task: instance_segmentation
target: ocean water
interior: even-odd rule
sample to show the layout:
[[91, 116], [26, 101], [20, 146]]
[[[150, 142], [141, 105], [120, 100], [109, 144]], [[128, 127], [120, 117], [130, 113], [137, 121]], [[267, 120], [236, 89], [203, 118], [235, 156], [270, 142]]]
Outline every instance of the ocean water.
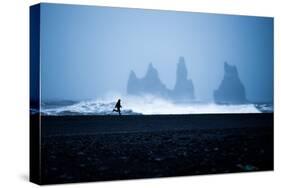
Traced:
[[[121, 111], [122, 115], [142, 115], [165, 114], [216, 114], [239, 113], [269, 113], [273, 112], [273, 105], [268, 103], [231, 105], [233, 104], [221, 104], [198, 102], [200, 101], [189, 103], [175, 103], [167, 100], [161, 99], [145, 99], [136, 98], [132, 99], [122, 100], [121, 103], [122, 106]], [[62, 116], [65, 115], [118, 115], [118, 113], [113, 111], [116, 101], [110, 100], [87, 100], [85, 101], [61, 101], [42, 103], [41, 106], [41, 114], [46, 115]], [[32, 113], [36, 113], [36, 111], [32, 109]]]

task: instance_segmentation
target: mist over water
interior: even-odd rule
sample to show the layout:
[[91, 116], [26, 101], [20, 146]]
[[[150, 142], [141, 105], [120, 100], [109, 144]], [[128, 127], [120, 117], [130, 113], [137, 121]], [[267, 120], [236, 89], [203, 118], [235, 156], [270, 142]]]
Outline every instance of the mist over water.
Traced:
[[60, 104], [60, 102], [56, 102], [45, 104], [43, 102], [41, 112], [45, 115], [118, 115], [118, 113], [112, 111], [118, 99], [120, 98], [122, 107], [121, 110], [122, 115], [137, 115], [174, 114], [216, 114], [239, 113], [261, 113], [263, 110], [258, 108], [262, 107], [268, 111], [266, 112], [272, 112], [272, 105], [265, 104], [261, 104], [258, 106], [255, 104], [227, 105], [228, 104], [221, 105], [210, 102], [208, 103], [200, 101], [196, 101], [191, 103], [177, 103], [161, 98], [153, 96], [144, 96], [140, 97], [126, 96], [119, 96], [117, 97], [106, 97], [95, 100], [87, 100], [83, 101], [73, 102], [69, 104]]
[[195, 103], [197, 102], [191, 103], [185, 103], [177, 104], [170, 101], [159, 99], [153, 99], [155, 100], [140, 102], [131, 102], [133, 103], [128, 102], [128, 106], [133, 109], [137, 112], [142, 112], [142, 114], [203, 114], [230, 113], [257, 113], [261, 112], [252, 104], [234, 105], [218, 105], [214, 103]]
[[132, 69], [138, 77], [144, 77], [150, 61], [159, 73], [159, 79], [170, 90], [174, 90], [177, 80], [177, 64], [180, 56], [184, 57], [187, 69], [187, 78], [193, 81], [195, 99], [213, 102], [213, 92], [218, 89], [224, 77], [224, 61], [236, 67], [239, 73], [239, 78], [245, 87], [246, 97], [249, 101], [262, 102], [273, 102], [273, 18], [194, 13], [183, 12], [117, 8], [43, 4], [41, 11], [41, 44], [40, 48], [41, 52], [41, 97], [42, 101], [57, 100], [71, 100], [84, 101], [91, 98], [96, 101], [107, 93], [115, 91], [125, 94], [127, 81]]
[[[150, 10], [79, 6], [42, 4], [41, 9], [41, 43], [40, 50], [41, 106], [40, 113], [47, 115], [119, 115], [112, 111], [118, 99], [121, 98], [122, 115], [144, 114], [201, 114], [224, 113], [248, 113], [273, 112], [273, 18], [193, 13], [170, 11], [156, 11]], [[32, 113], [38, 111], [31, 109]], [[154, 97], [156, 93], [160, 97]], [[142, 95], [143, 93], [152, 95]]]

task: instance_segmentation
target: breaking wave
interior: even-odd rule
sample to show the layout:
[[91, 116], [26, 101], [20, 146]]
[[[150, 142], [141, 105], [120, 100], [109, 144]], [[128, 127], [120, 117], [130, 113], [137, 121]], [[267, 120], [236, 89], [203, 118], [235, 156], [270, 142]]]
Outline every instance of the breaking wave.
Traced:
[[[243, 104], [239, 105], [207, 103], [198, 102], [186, 103], [175, 103], [171, 101], [166, 100], [153, 97], [124, 97], [121, 102], [122, 106], [121, 111], [122, 115], [141, 115], [164, 114], [215, 114], [238, 113], [254, 113], [269, 112], [273, 112], [273, 107], [269, 104]], [[68, 103], [64, 102], [42, 103], [41, 108], [41, 113], [44, 115], [53, 115], [57, 116], [68, 115], [118, 115], [118, 113], [112, 111], [117, 100], [110, 99], [108, 100], [91, 100], [76, 102], [70, 102]]]

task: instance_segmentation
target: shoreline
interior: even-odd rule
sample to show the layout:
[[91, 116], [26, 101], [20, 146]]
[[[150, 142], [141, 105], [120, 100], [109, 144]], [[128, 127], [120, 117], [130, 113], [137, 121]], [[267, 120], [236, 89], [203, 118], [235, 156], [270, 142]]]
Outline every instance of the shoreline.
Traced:
[[43, 136], [62, 135], [73, 135], [115, 133], [144, 132], [171, 130], [187, 130], [222, 129], [250, 127], [269, 127], [273, 126], [273, 121], [274, 113], [252, 113], [250, 114], [206, 114], [200, 115], [196, 114], [188, 115], [142, 115], [102, 116], [98, 115], [94, 116], [41, 116], [41, 122], [42, 134]]

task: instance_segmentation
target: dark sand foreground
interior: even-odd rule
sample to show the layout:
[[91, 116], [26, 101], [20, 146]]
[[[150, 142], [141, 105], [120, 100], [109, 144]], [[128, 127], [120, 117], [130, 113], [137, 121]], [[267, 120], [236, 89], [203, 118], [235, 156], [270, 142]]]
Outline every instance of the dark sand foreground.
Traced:
[[43, 184], [61, 183], [87, 181], [93, 181], [160, 177], [190, 175], [222, 173], [273, 170], [273, 114], [268, 112], [263, 114], [229, 114], [197, 115], [172, 115], [120, 116], [43, 116], [41, 120], [42, 140], [42, 180]]

